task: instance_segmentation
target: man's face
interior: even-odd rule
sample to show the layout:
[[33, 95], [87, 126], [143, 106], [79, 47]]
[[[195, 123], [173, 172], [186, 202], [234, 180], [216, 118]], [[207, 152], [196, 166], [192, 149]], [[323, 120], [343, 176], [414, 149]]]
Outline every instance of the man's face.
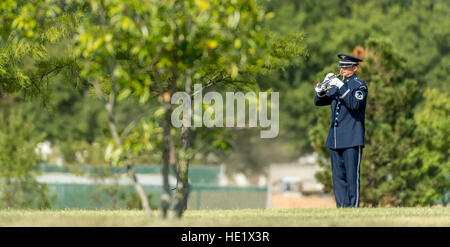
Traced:
[[341, 67], [340, 70], [340, 74], [341, 74], [345, 77], [343, 78], [348, 78], [352, 76], [358, 69], [358, 66], [352, 65], [353, 66], [345, 67]]

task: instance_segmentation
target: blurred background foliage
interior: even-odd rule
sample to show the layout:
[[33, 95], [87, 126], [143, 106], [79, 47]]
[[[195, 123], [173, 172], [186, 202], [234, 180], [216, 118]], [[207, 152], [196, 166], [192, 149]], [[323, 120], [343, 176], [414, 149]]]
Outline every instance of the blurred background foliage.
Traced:
[[[259, 90], [280, 92], [280, 133], [276, 139], [259, 139], [259, 129], [210, 129], [204, 132], [199, 128], [193, 130], [195, 154], [190, 164], [226, 164], [228, 173], [241, 172], [255, 178], [264, 173], [267, 166], [275, 162], [291, 162], [308, 153], [318, 152], [321, 166], [329, 168], [328, 151], [324, 146], [330, 121], [328, 108], [315, 108], [313, 104], [313, 83], [319, 81], [329, 72], [338, 72], [336, 54], [345, 53], [363, 57], [365, 61], [357, 75], [367, 82], [369, 89], [366, 130], [367, 145], [364, 151], [361, 173], [362, 203], [366, 206], [389, 205], [430, 205], [450, 189], [450, 132], [449, 76], [450, 72], [450, 2], [446, 0], [353, 0], [304, 1], [294, 0], [258, 0], [265, 9], [267, 21], [263, 28], [280, 35], [302, 32], [308, 56], [296, 59], [294, 64], [276, 72], [259, 76], [257, 80]], [[86, 82], [77, 79], [75, 63], [69, 55], [71, 51], [70, 41], [66, 41], [83, 17], [72, 13], [80, 5], [80, 1], [64, 1], [56, 5], [50, 0], [19, 1], [5, 0], [0, 5], [3, 14], [0, 18], [0, 78], [16, 78], [6, 84], [0, 79], [2, 124], [1, 156], [6, 158], [9, 144], [29, 148], [39, 142], [48, 140], [58, 155], [49, 157], [45, 162], [74, 166], [82, 163], [105, 164], [103, 153], [110, 138], [104, 106]], [[127, 98], [116, 106], [117, 125], [123, 130], [129, 121], [151, 107], [159, 107], [159, 103], [139, 104], [136, 99]], [[143, 152], [136, 158], [135, 163], [161, 163], [161, 156], [153, 152]], [[325, 186], [326, 191], [332, 193], [330, 168], [316, 176]], [[37, 203], [43, 207], [49, 203], [45, 200], [22, 199], [16, 203], [24, 206]], [[238, 90], [240, 89], [217, 84], [208, 90]], [[211, 40], [204, 44], [210, 49], [220, 45], [219, 40]], [[19, 186], [28, 173], [24, 173], [7, 191]], [[28, 156], [24, 166], [39, 162], [39, 158]], [[64, 72], [52, 77], [54, 67]], [[209, 1], [197, 1], [200, 8]], [[128, 27], [127, 20], [121, 20], [122, 27]], [[235, 65], [229, 67], [229, 73], [234, 74]], [[243, 44], [239, 42], [227, 45], [239, 47]], [[16, 129], [17, 121], [23, 124], [23, 128]], [[0, 164], [2, 174], [9, 170]], [[26, 140], [27, 145], [19, 145], [20, 140]], [[141, 124], [137, 128], [146, 128]]]

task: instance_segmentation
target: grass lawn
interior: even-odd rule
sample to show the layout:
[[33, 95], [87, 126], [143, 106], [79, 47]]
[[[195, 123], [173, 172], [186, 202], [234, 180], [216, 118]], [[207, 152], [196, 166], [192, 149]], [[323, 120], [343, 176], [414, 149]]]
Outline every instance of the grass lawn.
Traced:
[[104, 226], [134, 226], [182, 226], [204, 226], [208, 227], [223, 226], [292, 226], [296, 227], [311, 226], [331, 226], [346, 227], [353, 226], [357, 227], [372, 226], [404, 226], [408, 227], [419, 226], [450, 226], [450, 208], [387, 208], [329, 209], [248, 209], [226, 210], [188, 210], [182, 220], [175, 219], [163, 220], [158, 216], [159, 212], [155, 212], [153, 219], [147, 219], [144, 212], [132, 210], [45, 210], [41, 211], [31, 210], [0, 210], [0, 226]]

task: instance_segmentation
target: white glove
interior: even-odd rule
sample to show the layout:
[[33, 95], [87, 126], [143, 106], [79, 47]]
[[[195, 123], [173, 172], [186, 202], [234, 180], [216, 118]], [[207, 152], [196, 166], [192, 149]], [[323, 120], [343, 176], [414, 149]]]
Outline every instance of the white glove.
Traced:
[[329, 85], [335, 87], [340, 88], [345, 84], [342, 81], [337, 78], [333, 78], [329, 84]]
[[[324, 88], [317, 87], [316, 86], [315, 91], [320, 94], [321, 93], [325, 92], [327, 90], [322, 89]], [[332, 73], [328, 73], [325, 77], [323, 81], [329, 80], [327, 79], [335, 74]]]
[[328, 80], [328, 78], [334, 75], [334, 73], [328, 73], [325, 77], [323, 81]]

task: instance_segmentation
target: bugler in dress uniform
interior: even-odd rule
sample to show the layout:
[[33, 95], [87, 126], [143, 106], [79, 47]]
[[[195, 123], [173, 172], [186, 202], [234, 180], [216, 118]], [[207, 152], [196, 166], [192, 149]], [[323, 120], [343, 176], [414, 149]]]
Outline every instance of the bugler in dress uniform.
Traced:
[[329, 73], [324, 80], [330, 80], [329, 84], [332, 88], [327, 91], [323, 91], [316, 88], [316, 93], [314, 101], [316, 106], [320, 106], [331, 105], [331, 124], [327, 138], [326, 145], [330, 150], [333, 183], [336, 202], [337, 207], [359, 207], [360, 173], [360, 167], [362, 152], [364, 146], [365, 118], [366, 101], [368, 92], [368, 88], [365, 82], [358, 78], [356, 74], [358, 67], [358, 63], [363, 60], [349, 55], [342, 54], [338, 54], [339, 59], [340, 72], [343, 77], [343, 82]]

